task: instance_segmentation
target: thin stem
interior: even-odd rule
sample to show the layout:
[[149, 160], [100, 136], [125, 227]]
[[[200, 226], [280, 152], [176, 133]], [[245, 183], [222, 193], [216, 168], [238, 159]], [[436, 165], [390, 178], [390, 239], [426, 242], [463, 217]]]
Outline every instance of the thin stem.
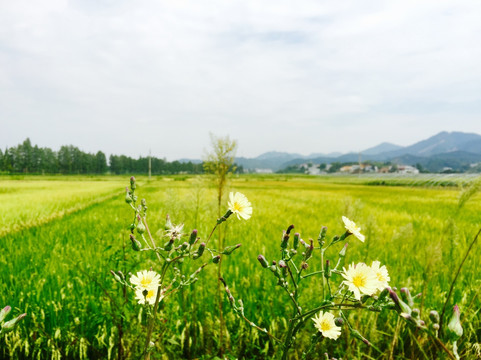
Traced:
[[301, 279], [304, 279], [314, 275], [321, 274], [325, 271], [323, 270], [318, 270], [320, 271], [313, 272], [303, 276], [301, 276]]
[[[151, 234], [148, 226], [147, 221], [145, 218], [141, 218], [141, 220], [143, 223], [145, 227], [150, 240], [151, 240], [153, 247], [153, 249], [156, 249], [156, 245], [154, 240]], [[157, 251], [155, 251], [157, 257], [160, 262], [162, 261], [161, 257]]]
[[462, 268], [471, 250], [475, 244], [481, 232], [481, 228], [474, 238], [466, 252], [466, 253], [462, 261], [459, 266], [455, 276], [452, 282], [445, 302], [443, 308], [440, 318], [440, 327], [439, 331], [440, 335], [442, 333], [443, 325], [443, 320], [445, 313], [447, 305], [451, 296], [456, 282]]
[[213, 228], [210, 234], [209, 235], [208, 240], [207, 238], [206, 245], [207, 245], [213, 234], [219, 224], [220, 223], [216, 223], [216, 224]]
[[148, 351], [152, 335], [154, 324], [158, 309], [158, 305], [160, 301], [162, 286], [164, 280], [165, 274], [171, 262], [165, 262], [162, 269], [161, 274], [161, 279], [159, 284], [155, 301], [153, 311], [152, 317], [150, 318], [148, 328], [146, 340], [144, 348], [145, 355], [144, 360], [150, 360], [150, 351]]
[[296, 291], [297, 293], [298, 285], [294, 278], [288, 263], [285, 264], [287, 264], [287, 268], [293, 283], [296, 289]]
[[[324, 255], [325, 249], [321, 249], [321, 272], [324, 273]], [[325, 279], [323, 275], [322, 280], [322, 299], [325, 299]]]

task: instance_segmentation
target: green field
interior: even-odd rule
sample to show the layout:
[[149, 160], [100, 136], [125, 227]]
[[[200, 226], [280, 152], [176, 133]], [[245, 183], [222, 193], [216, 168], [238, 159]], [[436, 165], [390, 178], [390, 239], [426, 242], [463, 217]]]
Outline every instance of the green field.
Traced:
[[[51, 177], [0, 178], [0, 306], [12, 305], [14, 315], [27, 311], [27, 316], [14, 331], [0, 338], [0, 358], [65, 359], [117, 359], [121, 337], [125, 358], [137, 359], [143, 345], [144, 333], [142, 307], [135, 302], [133, 291], [124, 292], [109, 273], [111, 269], [134, 273], [157, 265], [153, 256], [132, 251], [128, 237], [132, 212], [125, 202], [125, 187], [130, 183], [127, 177]], [[422, 292], [419, 305], [423, 319], [431, 309], [441, 310], [454, 275], [470, 243], [481, 226], [481, 193], [476, 193], [459, 207], [460, 195], [474, 178], [403, 180], [389, 178], [262, 176], [234, 177], [229, 183], [229, 190], [243, 192], [253, 204], [253, 217], [247, 221], [229, 220], [223, 228], [226, 244], [242, 243], [242, 247], [230, 256], [223, 259], [222, 272], [236, 298], [243, 298], [247, 317], [274, 334], [282, 334], [287, 326], [284, 318], [291, 310], [291, 304], [272, 276], [260, 266], [256, 258], [261, 253], [269, 260], [278, 259], [282, 231], [292, 224], [305, 240], [317, 238], [321, 226], [328, 226], [330, 236], [344, 233], [341, 216], [345, 215], [360, 225], [367, 239], [365, 243], [351, 240], [346, 260], [353, 262], [379, 260], [389, 268], [392, 287], [409, 287], [412, 293]], [[192, 287], [176, 294], [166, 300], [156, 330], [157, 340], [152, 359], [200, 358], [211, 359], [218, 354], [219, 324], [218, 307], [216, 303], [217, 269], [213, 264], [206, 267]], [[216, 192], [206, 177], [179, 177], [138, 178], [138, 195], [147, 199], [149, 209], [149, 226], [154, 233], [163, 228], [166, 214], [170, 215], [174, 223], [184, 223], [186, 232], [196, 228], [203, 239], [207, 237], [217, 218]], [[352, 312], [350, 317], [361, 333], [376, 346], [369, 347], [351, 337], [347, 331], [335, 342], [322, 342], [322, 352], [346, 359], [428, 359], [433, 350], [432, 344], [391, 313]], [[462, 269], [449, 305], [459, 304], [465, 333], [458, 343], [459, 351], [467, 358], [474, 358], [481, 341], [480, 297], [481, 285], [481, 243], [477, 243]], [[227, 358], [263, 359], [275, 356], [273, 342], [233, 314], [224, 296], [224, 308], [227, 327]], [[298, 359], [315, 331], [311, 322], [296, 342], [291, 358]], [[314, 280], [306, 284], [300, 301], [307, 307], [321, 297]], [[310, 271], [320, 270], [320, 259], [315, 258], [310, 261]], [[337, 244], [331, 253], [334, 259], [343, 244]], [[185, 268], [196, 266], [187, 262]]]

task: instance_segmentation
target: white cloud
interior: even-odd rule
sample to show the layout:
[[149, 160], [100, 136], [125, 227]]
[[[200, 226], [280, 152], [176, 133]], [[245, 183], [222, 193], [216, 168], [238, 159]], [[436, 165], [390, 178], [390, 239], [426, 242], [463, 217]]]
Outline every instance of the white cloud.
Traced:
[[165, 1], [161, 2], [71, 1], [49, 0], [36, 7], [25, 1], [5, 2], [0, 5], [0, 117], [4, 131], [0, 132], [0, 143], [11, 147], [28, 136], [43, 146], [57, 147], [69, 142], [89, 151], [101, 150], [136, 156], [151, 149], [154, 154], [172, 159], [179, 157], [198, 157], [208, 144], [208, 133], [229, 134], [240, 142], [239, 154], [251, 157], [268, 150], [296, 151], [302, 153], [359, 150], [385, 140], [407, 145], [442, 130], [479, 131], [481, 86], [480, 3], [473, 1], [407, 1], [360, 3], [355, 1], [331, 2], [306, 1], [299, 3], [288, 1]]

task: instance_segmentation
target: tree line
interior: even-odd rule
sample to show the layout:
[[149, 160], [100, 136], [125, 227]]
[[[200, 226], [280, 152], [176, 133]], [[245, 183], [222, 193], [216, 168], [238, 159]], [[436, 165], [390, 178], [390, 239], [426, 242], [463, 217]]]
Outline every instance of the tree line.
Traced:
[[[28, 137], [23, 143], [0, 151], [0, 173], [56, 174], [104, 174], [108, 173], [117, 174], [147, 174], [149, 170], [149, 157], [134, 158], [123, 155], [111, 155], [108, 162], [105, 154], [101, 151], [94, 153], [87, 153], [72, 145], [64, 145], [57, 151], [32, 145]], [[151, 157], [151, 175], [174, 174], [183, 173], [196, 174], [203, 173], [203, 164], [199, 163], [172, 161]]]

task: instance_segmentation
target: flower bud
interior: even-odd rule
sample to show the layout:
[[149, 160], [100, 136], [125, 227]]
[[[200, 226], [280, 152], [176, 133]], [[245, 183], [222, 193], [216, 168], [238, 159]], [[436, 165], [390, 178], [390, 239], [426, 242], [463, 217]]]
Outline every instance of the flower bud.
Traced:
[[299, 245], [300, 234], [299, 233], [295, 233], [294, 235], [293, 242], [293, 247], [296, 251]]
[[181, 245], [180, 249], [181, 251], [185, 251], [189, 245], [189, 243], [185, 242]]
[[401, 288], [401, 296], [404, 302], [406, 302], [410, 307], [414, 306], [414, 303], [411, 295], [408, 288], [404, 287], [405, 288]]
[[130, 185], [132, 190], [135, 190], [136, 188], [136, 181], [134, 176], [133, 175], [130, 179]]
[[440, 327], [441, 326], [437, 323], [436, 323], [432, 325], [433, 329], [433, 330], [438, 331]]
[[310, 240], [310, 245], [306, 248], [305, 257], [305, 261], [306, 261], [312, 256], [313, 248], [314, 250], [313, 241], [311, 238]]
[[132, 197], [127, 187], [126, 190], [126, 194], [125, 199], [126, 203], [130, 204], [132, 201]]
[[294, 225], [292, 224], [287, 228], [286, 233], [288, 236], [293, 229], [294, 229]]
[[439, 324], [440, 320], [440, 316], [438, 312], [436, 310], [432, 310], [431, 312], [430, 310], [429, 316], [430, 320], [435, 324]]
[[342, 317], [338, 317], [334, 319], [334, 322], [336, 326], [342, 326], [344, 323], [344, 319], [343, 321]]
[[222, 253], [222, 254], [229, 255], [233, 253], [231, 252], [233, 252], [240, 247], [241, 247], [241, 244], [237, 244], [235, 245], [229, 246], [225, 248], [224, 249]]
[[135, 238], [133, 234], [130, 234], [130, 237], [132, 248], [135, 251], [140, 251], [142, 246], [141, 247], [141, 243]]
[[194, 229], [191, 234], [189, 240], [189, 244], [192, 245], [194, 244], [197, 238], [198, 231], [196, 230], [198, 229]]
[[324, 276], [327, 280], [328, 279], [331, 277], [330, 260], [326, 260], [326, 264], [324, 272]]
[[202, 256], [204, 252], [206, 245], [203, 241], [199, 246], [199, 247], [195, 253], [194, 252], [193, 259], [196, 259]]
[[164, 244], [164, 249], [165, 251], [169, 251], [172, 250], [173, 245], [174, 243], [174, 239], [171, 239]]
[[2, 322], [11, 310], [11, 307], [9, 306], [4, 307], [1, 311], [0, 309], [0, 323]]
[[123, 282], [120, 276], [112, 270], [110, 270], [110, 271], [112, 275], [116, 281], [121, 283]]
[[390, 288], [387, 289], [389, 289], [389, 293], [391, 298], [395, 304], [398, 311], [398, 312], [403, 313], [409, 314], [410, 316], [412, 311], [410, 307], [400, 299], [399, 298], [395, 291]]
[[307, 262], [303, 262], [301, 266], [302, 269], [305, 270], [307, 269], [309, 265], [308, 264]]
[[220, 262], [221, 256], [219, 255], [217, 255], [212, 258], [212, 262], [215, 264], [218, 264]]
[[269, 266], [268, 262], [264, 256], [262, 255], [258, 255], [257, 260], [258, 258], [258, 260], [262, 266], [263, 268], [267, 268]]
[[339, 253], [339, 257], [344, 258], [346, 255], [347, 249], [348, 247], [348, 243], [346, 243]]
[[281, 247], [282, 249], [286, 249], [288, 246], [289, 235], [288, 233], [284, 233], [283, 238], [281, 242]]
[[318, 241], [321, 247], [323, 246], [325, 242], [325, 238], [327, 233], [327, 227], [323, 226], [322, 226], [318, 237]]
[[358, 339], [365, 343], [365, 344], [369, 346], [371, 345], [369, 341], [361, 335], [359, 331], [355, 329], [351, 329], [351, 334], [353, 337]]
[[460, 320], [460, 311], [458, 305], [455, 305], [453, 309], [453, 314], [450, 321], [449, 322], [447, 328], [447, 334], [451, 341], [457, 341], [463, 334], [463, 329]]
[[143, 234], [146, 230], [146, 228], [141, 219], [139, 215], [138, 217], [138, 222], [136, 228], [136, 229], [139, 234]]
[[19, 322], [25, 317], [26, 317], [26, 313], [24, 313], [13, 319], [4, 323], [2, 326], [2, 332], [7, 332], [13, 330], [14, 328], [17, 324]]
[[287, 268], [287, 265], [284, 260], [280, 260], [279, 262], [279, 266], [281, 269], [286, 268]]

